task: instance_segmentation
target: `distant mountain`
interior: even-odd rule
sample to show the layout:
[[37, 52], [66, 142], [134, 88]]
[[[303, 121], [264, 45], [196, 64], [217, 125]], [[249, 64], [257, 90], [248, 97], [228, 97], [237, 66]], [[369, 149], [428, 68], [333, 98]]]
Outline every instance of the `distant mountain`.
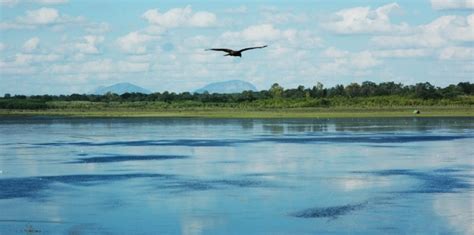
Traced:
[[211, 83], [195, 91], [197, 93], [203, 93], [206, 91], [209, 93], [240, 93], [240, 92], [249, 90], [252, 91], [257, 91], [256, 87], [252, 84], [251, 83], [239, 80], [232, 80], [228, 81], [212, 83]]
[[109, 92], [118, 94], [120, 95], [126, 93], [141, 93], [148, 94], [152, 92], [148, 90], [130, 83], [124, 83], [118, 83], [107, 87], [101, 86], [92, 92], [91, 91], [92, 94], [101, 95], [105, 94]]

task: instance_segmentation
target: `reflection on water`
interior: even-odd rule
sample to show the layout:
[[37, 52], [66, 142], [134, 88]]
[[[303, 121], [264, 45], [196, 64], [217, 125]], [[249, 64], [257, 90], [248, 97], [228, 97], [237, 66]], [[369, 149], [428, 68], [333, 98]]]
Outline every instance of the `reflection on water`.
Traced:
[[0, 118], [0, 230], [0, 234], [98, 234], [312, 234], [325, 233], [396, 234], [473, 234], [474, 208], [474, 149], [469, 147], [474, 143], [474, 119], [468, 118], [323, 119], [277, 119], [273, 120], [247, 119], [176, 119], [137, 118], [133, 119], [55, 118]]

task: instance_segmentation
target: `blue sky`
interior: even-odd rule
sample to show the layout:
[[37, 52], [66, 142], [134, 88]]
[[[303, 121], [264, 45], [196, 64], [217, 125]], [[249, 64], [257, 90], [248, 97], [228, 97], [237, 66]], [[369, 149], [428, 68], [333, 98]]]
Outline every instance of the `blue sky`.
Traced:
[[[311, 87], [318, 82], [330, 86], [370, 80], [375, 82], [392, 81], [408, 84], [428, 81], [438, 86], [467, 81], [474, 82], [474, 0], [459, 0], [341, 1], [222, 1], [70, 0], [0, 0], [0, 94], [55, 94], [86, 93], [99, 86], [125, 82], [130, 82], [154, 91], [192, 91], [211, 82], [238, 79], [250, 82], [260, 89], [267, 89], [276, 82], [286, 87], [306, 86]], [[241, 48], [261, 45], [270, 45], [265, 49], [245, 52], [242, 58], [223, 57], [222, 53], [205, 51], [205, 48], [216, 47]]]

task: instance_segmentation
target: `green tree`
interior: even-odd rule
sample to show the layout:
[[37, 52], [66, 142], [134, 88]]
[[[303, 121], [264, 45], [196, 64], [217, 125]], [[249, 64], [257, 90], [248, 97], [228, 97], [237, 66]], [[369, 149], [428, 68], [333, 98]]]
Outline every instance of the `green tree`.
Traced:
[[284, 90], [285, 89], [278, 84], [279, 83], [275, 83], [271, 86], [270, 90], [269, 90], [272, 95], [273, 98], [281, 98]]
[[361, 88], [359, 84], [357, 83], [352, 83], [345, 87], [345, 92], [347, 96], [351, 97], [355, 97], [360, 96], [361, 92]]

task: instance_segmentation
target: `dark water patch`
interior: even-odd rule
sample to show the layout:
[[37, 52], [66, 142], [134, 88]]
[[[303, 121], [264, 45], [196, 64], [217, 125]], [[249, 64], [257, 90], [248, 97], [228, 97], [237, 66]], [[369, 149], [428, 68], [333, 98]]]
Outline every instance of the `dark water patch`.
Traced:
[[98, 142], [62, 142], [40, 143], [34, 145], [41, 146], [84, 146], [82, 147], [91, 146], [139, 146], [137, 147], [146, 146], [177, 146], [200, 147], [211, 147], [230, 146], [235, 144], [249, 142], [245, 140], [234, 140], [226, 139], [222, 140], [212, 139], [180, 139], [176, 140], [151, 140], [129, 141], [120, 141]]
[[262, 187], [269, 186], [269, 184], [265, 182], [259, 180], [243, 179], [235, 179], [233, 180], [222, 180], [210, 181], [210, 183], [217, 185], [233, 186], [238, 187]]
[[[367, 145], [363, 145], [361, 146], [372, 148], [397, 148], [401, 147], [400, 145], [396, 145], [380, 144], [369, 144]], [[406, 147], [405, 145], [404, 147]]]
[[163, 182], [156, 186], [158, 190], [162, 190], [164, 189], [168, 190], [172, 190], [172, 192], [177, 193], [193, 191], [201, 191], [215, 189], [217, 188], [213, 185], [208, 183], [208, 182], [196, 180], [175, 180], [177, 181]]
[[415, 142], [438, 141], [448, 141], [469, 138], [473, 138], [473, 136], [467, 135], [383, 135], [353, 135], [323, 136], [314, 136], [310, 137], [306, 136], [290, 137], [292, 136], [270, 137], [261, 137], [253, 139], [187, 139], [165, 140], [150, 140], [128, 141], [91, 142], [55, 142], [34, 144], [34, 146], [79, 146], [83, 147], [92, 146], [138, 146], [174, 146], [197, 147], [215, 147], [232, 146], [240, 144], [265, 142], [295, 144], [318, 143], [374, 143], [378, 144], [391, 143], [406, 143]]
[[405, 169], [393, 169], [377, 171], [365, 172], [353, 172], [356, 173], [368, 173], [373, 175], [386, 177], [395, 176], [404, 176], [411, 177], [422, 182], [413, 188], [408, 190], [402, 191], [402, 193], [455, 193], [464, 191], [472, 188], [472, 186], [465, 178], [469, 176], [454, 174], [455, 173], [462, 172], [462, 170], [455, 168], [443, 168], [425, 172]]
[[63, 221], [47, 220], [37, 220], [19, 219], [0, 219], [0, 223], [33, 223], [50, 224], [63, 224], [72, 223], [70, 222]]
[[351, 135], [347, 136], [321, 137], [305, 137], [297, 138], [277, 137], [273, 137], [261, 138], [260, 141], [265, 141], [279, 143], [302, 143], [300, 144], [320, 142], [337, 143], [400, 143], [420, 142], [431, 141], [448, 141], [455, 140], [459, 139], [472, 138], [471, 136], [455, 135], [450, 136], [440, 135], [398, 135], [400, 136], [392, 135], [377, 135], [373, 136], [363, 135]]
[[227, 179], [209, 180], [191, 179], [175, 178], [171, 180], [159, 182], [160, 183], [154, 186], [159, 190], [163, 190], [164, 189], [168, 190], [172, 190], [172, 192], [178, 193], [195, 191], [214, 190], [229, 188], [258, 188], [275, 187], [275, 185], [263, 180], [243, 179]]
[[244, 177], [259, 177], [276, 176], [285, 176], [289, 175], [287, 173], [277, 172], [259, 172], [255, 173], [251, 173], [243, 174]]
[[113, 234], [109, 232], [108, 232], [101, 226], [97, 224], [93, 223], [81, 223], [83, 224], [78, 224], [73, 226], [69, 228], [66, 234], [71, 234], [69, 235], [76, 234]]
[[8, 178], [0, 179], [0, 199], [25, 198], [41, 198], [41, 192], [50, 188], [53, 183], [60, 183], [84, 186], [113, 181], [125, 180], [135, 178], [166, 178], [173, 177], [172, 175], [154, 174], [109, 174], [105, 175], [71, 175], [49, 176], [44, 176], [20, 178]]
[[465, 170], [454, 168], [443, 168], [439, 169], [433, 170], [433, 172], [438, 173], [455, 173], [462, 172]]
[[334, 219], [340, 216], [345, 215], [351, 212], [356, 210], [360, 210], [367, 206], [368, 202], [362, 202], [364, 203], [352, 204], [348, 204], [340, 206], [324, 207], [319, 207], [307, 209], [293, 213], [289, 214], [292, 216], [300, 218], [332, 218]]
[[45, 197], [42, 192], [52, 188], [53, 183], [60, 183], [79, 186], [92, 186], [114, 181], [118, 181], [136, 178], [148, 178], [153, 179], [146, 183], [151, 185], [158, 190], [170, 190], [175, 192], [198, 191], [216, 189], [221, 189], [229, 187], [245, 188], [272, 187], [276, 186], [266, 181], [249, 179], [220, 179], [212, 180], [190, 179], [183, 178], [175, 175], [155, 174], [104, 174], [102, 175], [70, 175], [50, 176], [0, 179], [0, 199], [24, 198], [39, 199]]
[[109, 156], [105, 156], [95, 157], [84, 158], [78, 159], [68, 163], [113, 163], [117, 162], [136, 161], [141, 161], [162, 160], [183, 159], [189, 158], [189, 156], [177, 155], [123, 155], [113, 155]]
[[215, 161], [211, 163], [220, 164], [233, 164], [242, 163], [242, 161], [236, 161], [229, 160], [225, 161]]

